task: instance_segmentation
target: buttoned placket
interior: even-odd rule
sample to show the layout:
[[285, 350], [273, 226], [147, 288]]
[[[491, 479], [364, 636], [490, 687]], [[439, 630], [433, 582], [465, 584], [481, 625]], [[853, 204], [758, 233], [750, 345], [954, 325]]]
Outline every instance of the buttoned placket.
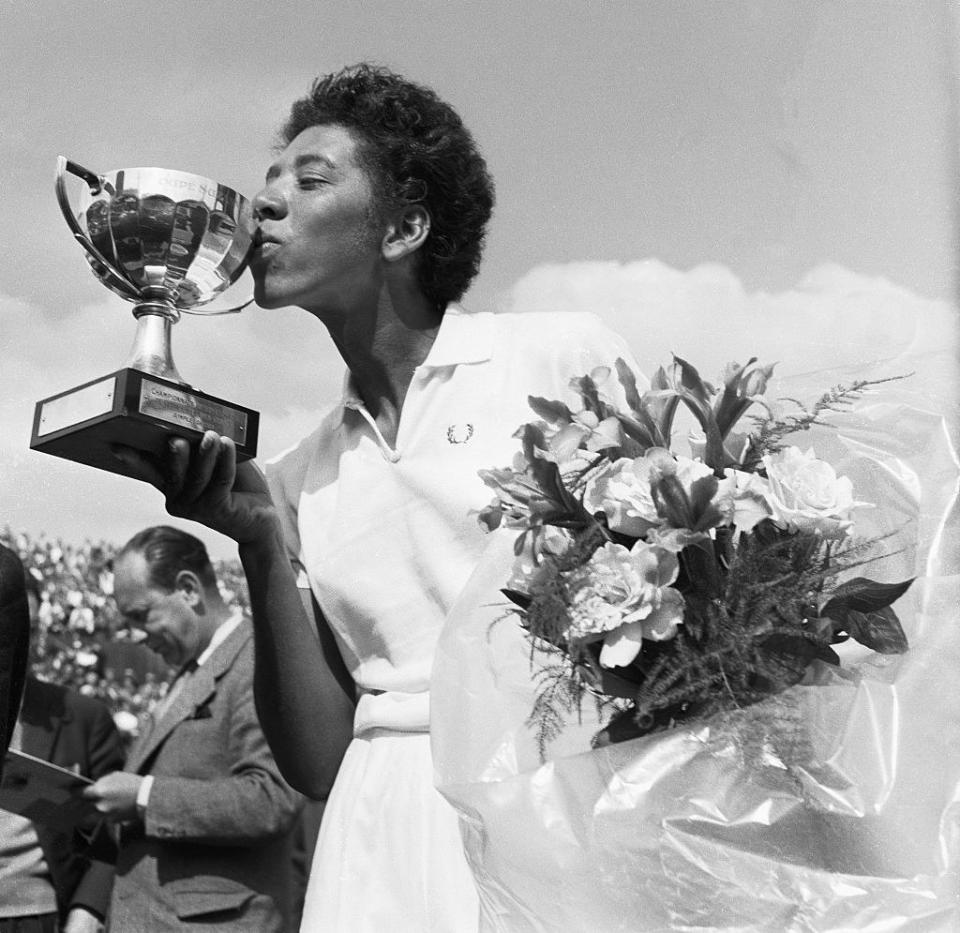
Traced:
[[420, 407], [423, 388], [422, 384], [429, 369], [421, 365], [415, 370], [405, 397], [397, 429], [396, 447], [391, 447], [384, 437], [372, 415], [359, 397], [348, 393], [342, 402], [345, 409], [358, 412], [370, 426], [379, 449], [384, 459], [391, 463], [398, 463], [402, 457], [402, 453], [408, 439], [409, 430], [407, 426], [416, 416], [416, 410]]
[[439, 370], [458, 366], [464, 363], [477, 363], [490, 360], [492, 351], [492, 315], [488, 312], [473, 315], [466, 312], [457, 304], [449, 304], [439, 331], [426, 360], [415, 368], [401, 411], [395, 447], [391, 447], [383, 436], [374, 418], [352, 386], [352, 377], [348, 370], [345, 378], [341, 404], [344, 410], [357, 411], [369, 425], [378, 448], [383, 458], [391, 464], [397, 464], [418, 436], [422, 412], [434, 393], [429, 391], [431, 375]]
[[[357, 412], [362, 416], [372, 429], [376, 441], [383, 457], [391, 463], [396, 463], [402, 458], [399, 450], [391, 447], [383, 436], [374, 418], [360, 400], [349, 399], [344, 401], [344, 408]], [[398, 444], [399, 442], [399, 429], [398, 431]]]

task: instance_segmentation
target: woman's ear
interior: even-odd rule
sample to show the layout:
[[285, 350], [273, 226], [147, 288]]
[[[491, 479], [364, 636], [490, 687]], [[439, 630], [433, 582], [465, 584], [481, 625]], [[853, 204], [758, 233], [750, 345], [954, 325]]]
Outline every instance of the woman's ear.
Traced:
[[181, 594], [189, 605], [195, 609], [203, 602], [203, 589], [197, 576], [192, 571], [186, 570], [181, 570], [177, 575], [175, 579], [175, 591]]
[[396, 261], [415, 252], [422, 246], [430, 232], [431, 224], [429, 213], [422, 204], [415, 204], [406, 207], [397, 212], [395, 219], [389, 224], [382, 243], [382, 255], [388, 261]]

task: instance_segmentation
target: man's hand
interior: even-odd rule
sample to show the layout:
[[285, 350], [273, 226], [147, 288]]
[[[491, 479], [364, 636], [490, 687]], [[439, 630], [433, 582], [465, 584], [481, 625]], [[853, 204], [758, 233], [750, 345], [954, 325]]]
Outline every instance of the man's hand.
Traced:
[[100, 933], [104, 928], [103, 923], [93, 914], [84, 908], [79, 906], [71, 909], [62, 929], [62, 933]]
[[112, 452], [139, 478], [152, 484], [165, 495], [167, 512], [174, 516], [194, 520], [241, 543], [250, 543], [278, 533], [277, 517], [264, 476], [252, 461], [237, 464], [234, 441], [207, 430], [194, 452], [184, 438], [172, 437], [168, 444], [168, 452], [164, 458], [156, 458], [125, 446], [116, 445]]
[[137, 796], [143, 777], [139, 775], [118, 771], [104, 776], [83, 790], [82, 795], [86, 798], [95, 802], [95, 808], [112, 822], [126, 822], [136, 820], [138, 816], [136, 805]]

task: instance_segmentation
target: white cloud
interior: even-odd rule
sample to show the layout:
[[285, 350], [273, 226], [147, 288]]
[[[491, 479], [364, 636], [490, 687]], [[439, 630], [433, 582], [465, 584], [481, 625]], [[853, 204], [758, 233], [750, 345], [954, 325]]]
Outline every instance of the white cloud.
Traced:
[[628, 340], [644, 370], [669, 360], [671, 351], [702, 365], [705, 374], [714, 374], [727, 360], [758, 356], [764, 361], [780, 360], [780, 373], [798, 374], [809, 370], [852, 369], [931, 351], [943, 352], [957, 346], [956, 310], [944, 302], [925, 299], [879, 278], [868, 278], [834, 265], [816, 267], [793, 289], [775, 294], [746, 292], [737, 276], [723, 265], [704, 264], [683, 273], [654, 259], [629, 263], [593, 262], [538, 266], [518, 281], [501, 304], [509, 310], [592, 310]]

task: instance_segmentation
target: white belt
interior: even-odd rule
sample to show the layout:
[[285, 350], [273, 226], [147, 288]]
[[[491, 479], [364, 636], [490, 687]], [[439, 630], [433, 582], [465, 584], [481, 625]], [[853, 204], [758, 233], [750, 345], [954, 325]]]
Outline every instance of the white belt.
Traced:
[[429, 692], [407, 693], [396, 691], [362, 692], [356, 706], [354, 721], [354, 735], [359, 736], [370, 730], [380, 728], [403, 732], [429, 732], [430, 718]]

